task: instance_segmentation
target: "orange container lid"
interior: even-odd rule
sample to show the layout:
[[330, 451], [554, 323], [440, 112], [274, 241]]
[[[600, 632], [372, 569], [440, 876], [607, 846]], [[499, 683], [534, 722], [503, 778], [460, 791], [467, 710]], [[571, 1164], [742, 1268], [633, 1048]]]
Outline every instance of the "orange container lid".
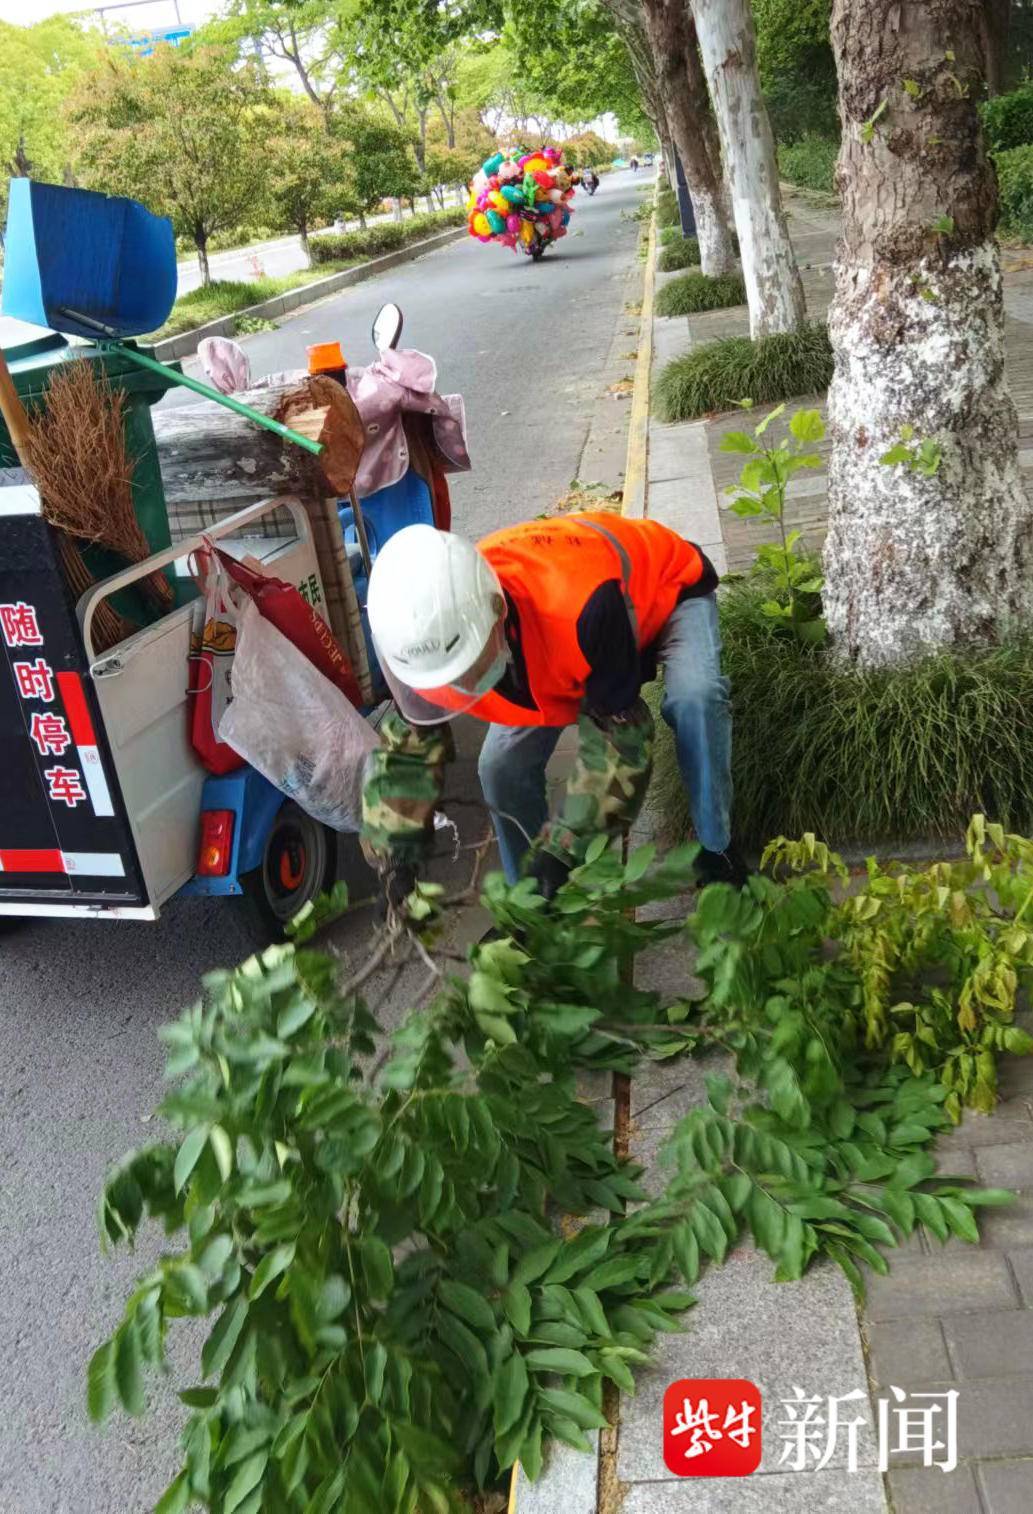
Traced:
[[311, 375], [331, 370], [347, 368], [347, 364], [339, 342], [331, 342], [312, 345], [307, 348], [308, 371]]

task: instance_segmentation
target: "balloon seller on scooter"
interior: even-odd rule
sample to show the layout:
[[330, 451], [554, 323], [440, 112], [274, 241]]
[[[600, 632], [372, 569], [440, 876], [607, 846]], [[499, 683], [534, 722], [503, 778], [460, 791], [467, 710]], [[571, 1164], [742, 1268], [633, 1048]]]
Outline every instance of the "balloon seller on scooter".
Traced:
[[[382, 745], [369, 758], [363, 797], [365, 853], [379, 870], [389, 906], [399, 907], [415, 885], [417, 870], [429, 849], [447, 761], [454, 754], [449, 722], [465, 713], [490, 725], [478, 760], [481, 785], [495, 825], [502, 867], [510, 883], [529, 873], [551, 899], [597, 834], [625, 832], [640, 810], [651, 772], [654, 726], [640, 690], [664, 664], [663, 718], [672, 729], [700, 852], [696, 868], [701, 882], [745, 883], [746, 869], [731, 845], [730, 713], [727, 681], [721, 671], [715, 569], [699, 548], [657, 522], [590, 513], [507, 526], [474, 544], [455, 534], [416, 524], [399, 531], [382, 547], [373, 568], [367, 601], [374, 646], [398, 707], [381, 726]], [[580, 744], [559, 817], [548, 818], [545, 768], [565, 727], [577, 724]]]

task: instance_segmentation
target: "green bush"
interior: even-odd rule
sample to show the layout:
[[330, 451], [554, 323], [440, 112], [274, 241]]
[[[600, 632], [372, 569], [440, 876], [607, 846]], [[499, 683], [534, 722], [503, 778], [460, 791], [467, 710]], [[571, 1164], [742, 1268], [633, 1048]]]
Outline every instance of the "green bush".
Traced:
[[666, 226], [659, 229], [658, 236], [658, 241], [661, 247], [665, 247], [671, 244], [682, 240], [682, 233], [679, 225], [675, 226]]
[[659, 269], [663, 272], [670, 272], [700, 265], [700, 251], [697, 236], [679, 236], [662, 247], [658, 262]]
[[980, 110], [988, 143], [991, 149], [997, 152], [1009, 150], [1033, 144], [1033, 82], [1028, 82], [1007, 93], [996, 96], [982, 103]]
[[748, 399], [760, 405], [826, 389], [831, 381], [833, 362], [826, 324], [814, 322], [795, 332], [767, 336], [753, 342], [749, 337], [729, 337], [698, 346], [667, 364], [654, 385], [654, 404], [658, 418], [666, 422], [687, 420], [713, 412], [730, 410]]
[[779, 145], [778, 159], [781, 176], [789, 183], [802, 187], [831, 193], [835, 191], [834, 175], [839, 148], [839, 141], [811, 134], [794, 143]]
[[660, 192], [657, 204], [657, 225], [659, 229], [674, 227], [680, 228], [680, 216], [676, 194], [670, 190], [664, 190]]
[[346, 233], [314, 237], [311, 242], [312, 257], [315, 264], [345, 260], [363, 260], [377, 257], [433, 235], [450, 227], [464, 224], [467, 212], [461, 207], [453, 207], [446, 210], [420, 214], [405, 218], [402, 222], [389, 221], [370, 226], [366, 229]]
[[[837, 664], [821, 646], [806, 645], [764, 610], [772, 592], [761, 576], [726, 585], [720, 596], [724, 670], [732, 682], [734, 825], [743, 845], [760, 846], [770, 835], [814, 832], [837, 845], [953, 838], [962, 833], [973, 810], [995, 815], [1010, 828], [1033, 833], [1033, 753], [1028, 712], [1033, 706], [1033, 646], [1020, 642], [1000, 649], [936, 656], [909, 668], [861, 674]], [[664, 733], [656, 759], [657, 806], [675, 835], [686, 835], [687, 810], [669, 736]]]
[[740, 305], [746, 302], [745, 283], [738, 273], [712, 277], [696, 272], [690, 272], [664, 285], [658, 293], [655, 306], [657, 316], [682, 316], [698, 312], [715, 310]]
[[993, 154], [999, 184], [1000, 204], [1000, 230], [1005, 234], [1033, 241], [1033, 145], [1017, 147]]

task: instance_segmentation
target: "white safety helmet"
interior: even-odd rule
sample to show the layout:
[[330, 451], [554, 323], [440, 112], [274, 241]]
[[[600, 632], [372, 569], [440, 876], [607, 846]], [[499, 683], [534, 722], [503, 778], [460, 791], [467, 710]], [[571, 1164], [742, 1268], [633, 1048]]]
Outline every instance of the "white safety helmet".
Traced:
[[457, 535], [418, 523], [396, 532], [379, 551], [373, 566], [368, 589], [368, 611], [371, 634], [383, 671], [402, 714], [414, 724], [437, 724], [469, 709], [501, 679], [510, 656], [504, 633], [505, 599], [496, 573], [471, 543]]

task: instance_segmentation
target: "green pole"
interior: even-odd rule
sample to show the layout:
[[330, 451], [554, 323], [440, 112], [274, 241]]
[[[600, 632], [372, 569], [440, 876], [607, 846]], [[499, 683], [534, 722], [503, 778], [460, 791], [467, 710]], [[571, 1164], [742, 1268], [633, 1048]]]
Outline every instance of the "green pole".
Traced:
[[221, 393], [206, 384], [174, 370], [168, 366], [132, 347], [119, 343], [97, 343], [102, 347], [110, 345], [139, 366], [158, 373], [180, 385], [227, 408], [232, 410], [285, 440], [296, 444], [317, 456], [324, 450], [322, 444], [304, 436], [272, 418], [229, 396]]

